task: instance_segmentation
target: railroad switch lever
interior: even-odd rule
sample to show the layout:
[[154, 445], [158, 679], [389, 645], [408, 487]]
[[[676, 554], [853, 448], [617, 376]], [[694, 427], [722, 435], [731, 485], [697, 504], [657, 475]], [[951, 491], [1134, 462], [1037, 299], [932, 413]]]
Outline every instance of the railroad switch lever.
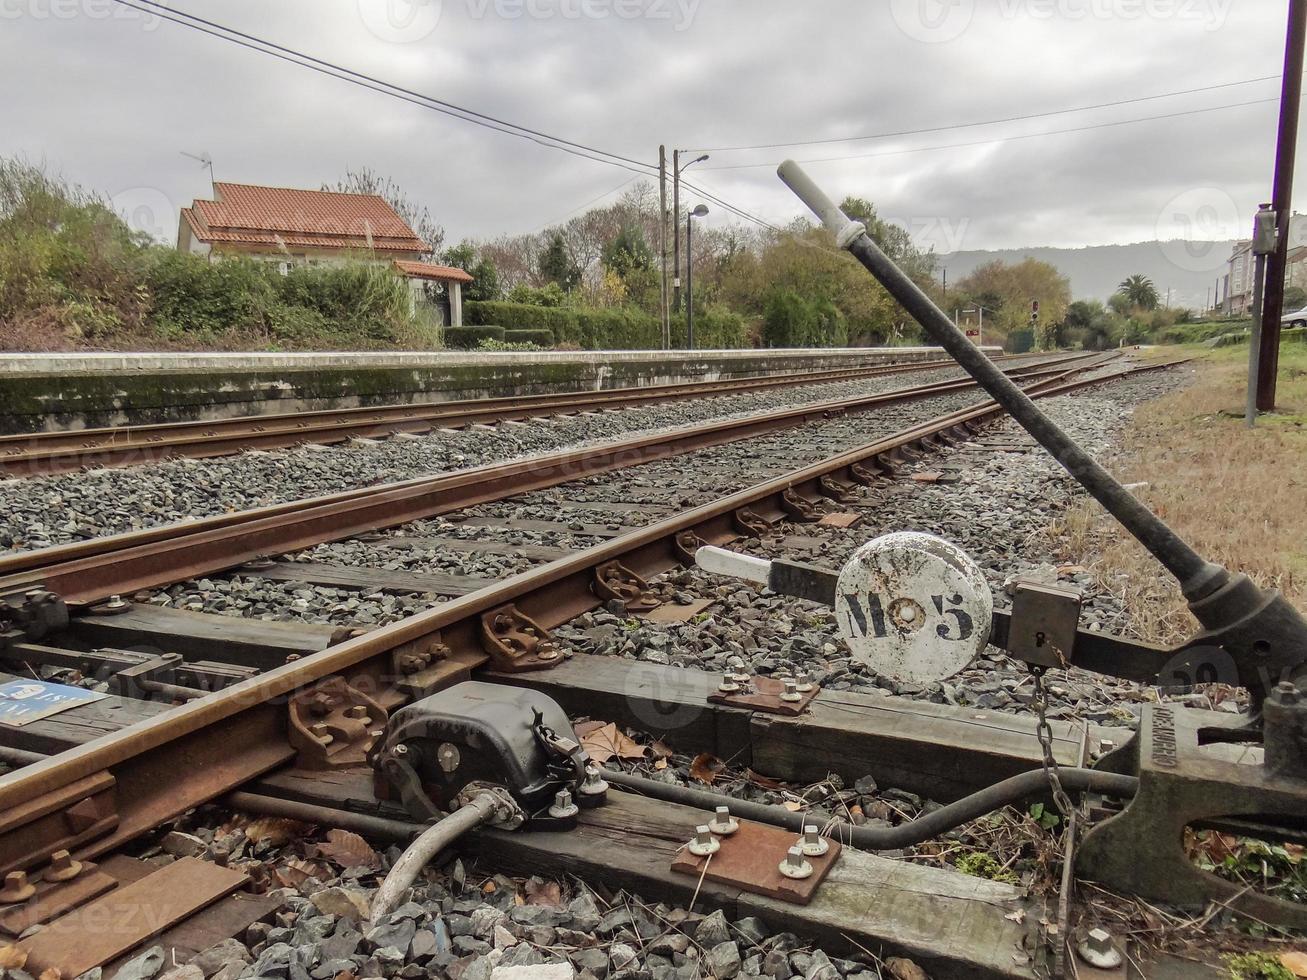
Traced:
[[1239, 684], [1252, 694], [1255, 715], [1278, 682], [1289, 679], [1307, 683], [1307, 619], [1278, 592], [1259, 588], [1250, 580], [1202, 557], [1159, 517], [1141, 503], [1055, 423], [976, 346], [922, 290], [877, 245], [861, 223], [849, 219], [794, 161], [786, 161], [779, 169], [779, 177], [820, 218], [842, 249], [847, 249], [954, 359], [1042, 446], [1178, 580], [1192, 612], [1204, 629], [1185, 647], [1198, 658], [1216, 648], [1231, 662]]

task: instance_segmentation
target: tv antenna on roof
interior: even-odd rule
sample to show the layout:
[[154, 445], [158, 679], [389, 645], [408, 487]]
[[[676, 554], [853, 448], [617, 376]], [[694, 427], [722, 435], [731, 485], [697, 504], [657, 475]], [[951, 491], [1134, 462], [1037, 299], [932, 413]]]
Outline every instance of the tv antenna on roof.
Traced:
[[211, 157], [206, 151], [198, 155], [184, 151], [181, 151], [182, 155], [197, 161], [209, 170], [211, 183], [215, 182], [213, 167], [213, 162]]

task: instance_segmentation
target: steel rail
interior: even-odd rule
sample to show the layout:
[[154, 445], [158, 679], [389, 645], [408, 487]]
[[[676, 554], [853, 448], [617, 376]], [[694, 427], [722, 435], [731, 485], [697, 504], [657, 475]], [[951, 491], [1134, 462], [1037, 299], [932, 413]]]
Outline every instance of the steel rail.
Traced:
[[[202, 802], [218, 797], [249, 780], [289, 762], [294, 754], [286, 739], [285, 696], [323, 678], [344, 673], [353, 683], [374, 682], [373, 691], [383, 691], [390, 677], [389, 653], [406, 645], [441, 638], [453, 651], [446, 665], [451, 684], [487, 662], [476, 641], [481, 614], [510, 602], [550, 629], [600, 604], [588, 588], [596, 568], [615, 559], [646, 577], [682, 564], [676, 537], [692, 531], [702, 541], [721, 543], [739, 536], [731, 519], [742, 506], [762, 511], [767, 501], [778, 513], [777, 502], [785, 492], [816, 493], [823, 478], [840, 475], [857, 480], [855, 465], [964, 425], [973, 425], [1005, 415], [1001, 405], [986, 402], [904, 430], [515, 576], [402, 621], [365, 634], [173, 710], [0, 777], [0, 813], [41, 808], [43, 795], [69, 792], [83, 781], [111, 777], [120, 806], [115, 828], [105, 836], [86, 842], [78, 853], [87, 856], [101, 854]], [[1071, 381], [1053, 380], [1036, 385], [1031, 396], [1041, 398], [1064, 394], [1128, 376], [1175, 366], [1178, 362], [1125, 369], [1109, 375]], [[25, 867], [43, 858], [22, 851], [21, 826], [13, 821], [0, 828], [0, 862]]]
[[[814, 420], [978, 387], [969, 379], [958, 379], [870, 395], [851, 397], [684, 427], [604, 444], [285, 504], [16, 555], [0, 561], [0, 595], [38, 587], [56, 593], [70, 606], [86, 606], [120, 595], [222, 571], [257, 560], [449, 512], [605, 472], [797, 426]], [[1015, 368], [1024, 379], [1066, 375], [1064, 363]]]
[[46, 475], [70, 472], [87, 467], [119, 467], [175, 457], [210, 458], [234, 454], [245, 450], [286, 448], [306, 443], [328, 444], [358, 438], [428, 432], [437, 427], [460, 427], [609, 408], [623, 408], [691, 397], [720, 396], [775, 388], [853, 380], [955, 367], [951, 358], [918, 363], [675, 384], [458, 401], [431, 402], [255, 416], [209, 421], [192, 421], [0, 436], [0, 472], [13, 476]]

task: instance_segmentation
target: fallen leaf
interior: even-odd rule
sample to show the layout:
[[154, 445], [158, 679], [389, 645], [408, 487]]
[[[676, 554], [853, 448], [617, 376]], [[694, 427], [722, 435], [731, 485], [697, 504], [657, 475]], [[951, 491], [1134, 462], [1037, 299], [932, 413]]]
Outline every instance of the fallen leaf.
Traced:
[[51, 967], [43, 971], [39, 976], [39, 980], [62, 980], [62, 972], [59, 968]]
[[799, 812], [802, 808], [802, 804], [795, 801], [783, 801], [783, 807], [791, 812]]
[[283, 845], [291, 840], [305, 836], [311, 830], [310, 825], [291, 819], [271, 817], [265, 817], [253, 821], [244, 828], [244, 834], [251, 843], [270, 843], [275, 846]]
[[577, 722], [573, 728], [576, 735], [581, 738], [597, 729], [604, 727], [606, 723], [601, 721], [591, 720]]
[[654, 770], [659, 771], [665, 770], [667, 768], [668, 764], [667, 760], [660, 758], [655, 761], [653, 765]]
[[581, 736], [581, 742], [592, 761], [601, 766], [614, 757], [625, 760], [637, 760], [645, 758], [646, 750], [623, 732], [613, 723], [608, 723]]
[[1085, 566], [1079, 565], [1065, 565], [1057, 567], [1057, 575], [1073, 575], [1085, 573], [1089, 570]]
[[7, 945], [0, 945], [0, 968], [19, 970], [25, 966], [28, 953], [17, 946]]
[[495, 892], [498, 889], [493, 880], [488, 880], [483, 886], [482, 890], [484, 894], [490, 894]]
[[1307, 978], [1307, 953], [1296, 951], [1292, 951], [1281, 954], [1280, 959], [1281, 964], [1298, 978]]
[[319, 854], [343, 868], [366, 867], [379, 867], [381, 863], [379, 856], [363, 838], [357, 834], [341, 829], [332, 829], [326, 834], [327, 840], [318, 846]]
[[670, 758], [674, 754], [672, 749], [661, 740], [657, 740], [648, 747], [655, 758], [664, 759]]
[[534, 905], [556, 907], [562, 904], [561, 889], [557, 882], [550, 881], [540, 882], [533, 880], [528, 880], [525, 887], [527, 904]]
[[689, 773], [692, 778], [701, 782], [711, 785], [726, 766], [721, 760], [708, 753], [702, 753], [693, 760]]
[[1017, 909], [1012, 912], [1004, 916], [1005, 919], [1019, 924], [1024, 922], [1026, 915], [1025, 909]]
[[897, 980], [929, 980], [928, 976], [922, 968], [910, 960], [898, 957], [891, 957], [886, 960], [885, 964], [891, 976]]
[[288, 861], [283, 865], [275, 869], [273, 873], [282, 887], [298, 888], [309, 878], [325, 879], [332, 876], [328, 869], [308, 861], [296, 858]]

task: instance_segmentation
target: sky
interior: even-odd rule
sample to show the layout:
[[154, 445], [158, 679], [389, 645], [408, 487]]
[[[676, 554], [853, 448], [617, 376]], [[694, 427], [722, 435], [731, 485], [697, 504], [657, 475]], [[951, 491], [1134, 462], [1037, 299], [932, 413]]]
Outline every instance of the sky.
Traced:
[[[1123, 243], [1153, 239], [1246, 237], [1257, 203], [1270, 197], [1287, 0], [169, 0], [170, 7], [483, 114], [656, 167], [659, 145], [711, 155], [686, 176], [718, 197], [771, 223], [783, 224], [805, 212], [775, 176], [776, 163], [795, 156], [833, 196], [859, 195], [936, 251]], [[0, 75], [8, 84], [0, 108], [0, 155], [25, 157], [107, 196], [139, 227], [175, 240], [178, 208], [209, 194], [209, 171], [185, 154], [209, 154], [218, 180], [314, 189], [362, 166], [391, 177], [432, 211], [451, 241], [541, 230], [593, 205], [611, 202], [640, 177], [627, 170], [493, 131], [275, 59], [109, 0], [0, 0]], [[1096, 109], [991, 122], [1211, 86], [1220, 88]], [[709, 224], [741, 221], [710, 202]], [[809, 145], [738, 147], [825, 140]]]

